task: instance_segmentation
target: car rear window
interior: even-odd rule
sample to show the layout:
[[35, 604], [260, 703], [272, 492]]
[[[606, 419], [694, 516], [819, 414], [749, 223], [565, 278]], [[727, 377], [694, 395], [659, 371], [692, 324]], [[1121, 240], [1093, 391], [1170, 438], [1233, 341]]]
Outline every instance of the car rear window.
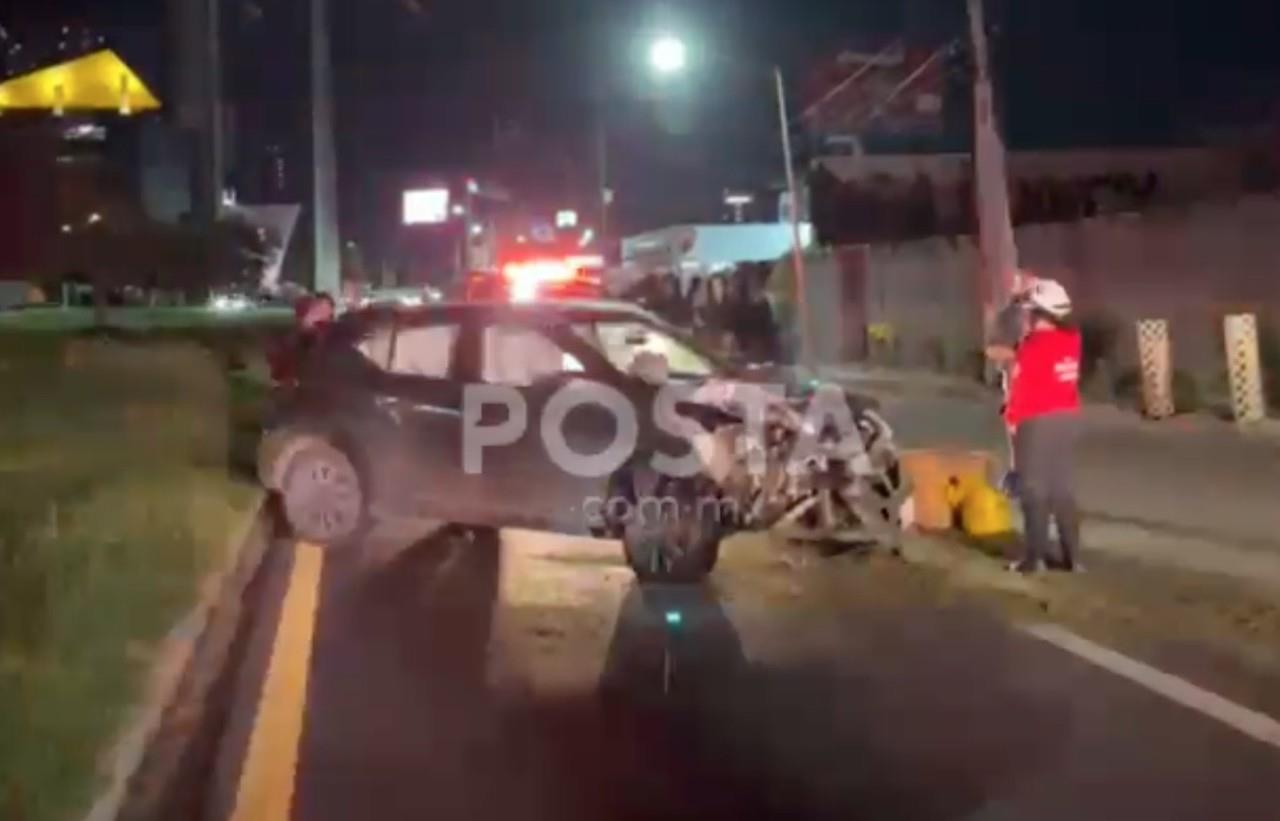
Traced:
[[393, 325], [387, 324], [376, 329], [358, 342], [356, 346], [362, 355], [380, 369], [395, 374], [433, 378], [448, 378], [459, 331], [458, 324], [437, 324], [396, 329]]
[[484, 344], [483, 377], [486, 382], [524, 387], [544, 378], [561, 373], [582, 373], [583, 365], [571, 354], [566, 352], [556, 343], [535, 328], [491, 326], [485, 329]]
[[457, 324], [441, 324], [400, 329], [395, 336], [389, 371], [399, 374], [435, 378], [446, 378], [449, 374], [454, 349], [460, 329]]

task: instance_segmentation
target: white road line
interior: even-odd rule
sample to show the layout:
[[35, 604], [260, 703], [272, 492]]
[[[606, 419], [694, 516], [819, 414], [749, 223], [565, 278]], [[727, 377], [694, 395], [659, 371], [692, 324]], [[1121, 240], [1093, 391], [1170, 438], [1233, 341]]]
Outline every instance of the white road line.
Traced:
[[1166, 698], [1216, 720], [1246, 735], [1280, 749], [1280, 722], [1264, 714], [1242, 706], [1184, 680], [1085, 639], [1057, 625], [1049, 624], [1022, 626], [1023, 632], [1055, 646]]

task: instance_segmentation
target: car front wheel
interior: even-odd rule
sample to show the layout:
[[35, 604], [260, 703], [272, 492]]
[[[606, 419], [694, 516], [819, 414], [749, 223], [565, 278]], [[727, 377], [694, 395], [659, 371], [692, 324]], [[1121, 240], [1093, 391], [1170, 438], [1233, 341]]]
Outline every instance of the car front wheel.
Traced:
[[[627, 562], [642, 582], [697, 583], [709, 575], [718, 561], [721, 540], [726, 530], [725, 525], [718, 517], [723, 513], [711, 483], [703, 478], [675, 478], [651, 475], [639, 477], [629, 470], [624, 470], [611, 481], [611, 505], [625, 509], [625, 516], [614, 524], [621, 538]], [[638, 492], [637, 484], [646, 486], [646, 492]]]
[[326, 443], [314, 442], [305, 446], [290, 459], [280, 490], [286, 519], [293, 531], [299, 538], [327, 547], [337, 546], [353, 538], [362, 528], [366, 515], [365, 498], [360, 476], [349, 458], [339, 450]]

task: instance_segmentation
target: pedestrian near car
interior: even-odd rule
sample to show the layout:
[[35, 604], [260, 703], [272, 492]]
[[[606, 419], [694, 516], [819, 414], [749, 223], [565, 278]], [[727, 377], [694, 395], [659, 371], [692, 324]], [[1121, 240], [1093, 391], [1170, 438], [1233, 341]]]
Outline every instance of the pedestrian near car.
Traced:
[[772, 306], [763, 290], [763, 281], [755, 270], [749, 268], [739, 273], [737, 298], [733, 304], [732, 330], [740, 352], [749, 361], [755, 363], [774, 363], [778, 358], [778, 329]]
[[728, 353], [732, 348], [732, 340], [730, 336], [730, 318], [731, 305], [726, 276], [717, 274], [707, 278], [705, 286], [705, 300], [698, 310], [695, 317], [696, 335], [711, 349], [721, 353]]
[[[1001, 411], [1002, 416], [1008, 400], [1010, 377], [1018, 349], [1029, 328], [1028, 293], [1037, 281], [1033, 274], [1020, 270], [1015, 276], [1013, 292], [1009, 301], [994, 317], [992, 325], [992, 334], [985, 350], [986, 357], [994, 371], [1002, 397]], [[1001, 484], [1007, 492], [1016, 495], [1018, 477], [1012, 430], [1006, 429], [1009, 470]]]
[[1019, 346], [1029, 330], [1029, 294], [1039, 279], [1029, 271], [1020, 271], [1015, 275], [1013, 291], [1007, 304], [995, 314], [992, 325], [992, 334], [985, 349], [986, 357], [998, 369], [1002, 390], [1008, 395], [1008, 374], [1012, 367]]
[[327, 293], [321, 292], [315, 295], [303, 297], [295, 305], [295, 329], [269, 356], [273, 381], [279, 384], [289, 384], [296, 382], [308, 356], [317, 345], [336, 315], [335, 300]]
[[693, 323], [693, 312], [692, 307], [681, 287], [681, 281], [678, 275], [674, 273], [668, 273], [663, 279], [660, 301], [657, 307], [657, 313], [672, 324], [685, 329], [691, 328]]
[[[1081, 335], [1072, 320], [1072, 305], [1068, 292], [1055, 280], [1038, 279], [1027, 292], [1029, 331], [1016, 350], [1004, 416], [1013, 437], [1014, 459], [1018, 469], [1019, 495], [1024, 515], [1024, 555], [1009, 568], [1024, 573], [1039, 571], [1050, 561], [1054, 567], [1067, 570], [1079, 570], [1080, 518], [1075, 492], [1073, 463], [1079, 428]], [[1060, 555], [1053, 557], [1050, 550], [1050, 522], [1057, 526]]]

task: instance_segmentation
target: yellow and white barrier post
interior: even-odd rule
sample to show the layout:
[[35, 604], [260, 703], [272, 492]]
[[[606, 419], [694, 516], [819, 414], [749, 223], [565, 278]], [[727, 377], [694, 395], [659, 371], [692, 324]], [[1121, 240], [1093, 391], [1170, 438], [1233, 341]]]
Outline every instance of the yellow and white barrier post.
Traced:
[[1141, 320], [1136, 323], [1139, 356], [1141, 367], [1143, 402], [1146, 416], [1153, 419], [1163, 419], [1173, 416], [1175, 412], [1172, 387], [1172, 369], [1168, 323], [1164, 319]]
[[1253, 423], [1263, 421], [1266, 413], [1266, 405], [1263, 393], [1256, 317], [1251, 314], [1227, 315], [1224, 319], [1225, 348], [1234, 419], [1239, 423]]

